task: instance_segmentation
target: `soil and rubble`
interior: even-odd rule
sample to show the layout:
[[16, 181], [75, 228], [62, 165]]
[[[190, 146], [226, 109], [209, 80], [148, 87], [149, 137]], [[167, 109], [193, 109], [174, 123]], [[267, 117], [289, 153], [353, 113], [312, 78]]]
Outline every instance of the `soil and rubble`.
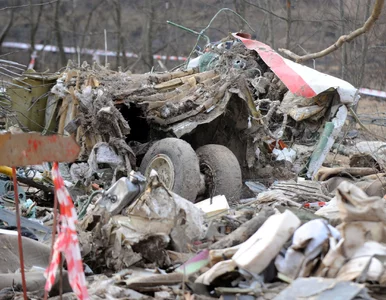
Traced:
[[[70, 164], [60, 163], [60, 172], [76, 205], [79, 220], [77, 229], [88, 287], [91, 299], [231, 299], [381, 299], [386, 291], [386, 232], [385, 189], [386, 143], [353, 138], [348, 142], [331, 129], [328, 136], [326, 127], [343, 122], [341, 108], [345, 107], [334, 88], [310, 98], [294, 95], [256, 52], [248, 49], [233, 35], [206, 49], [205, 53], [190, 62], [190, 68], [161, 73], [135, 74], [113, 71], [96, 64], [76, 66], [72, 61], [61, 74], [26, 73], [24, 78], [50, 82], [50, 89], [44, 100], [46, 109], [40, 131], [44, 134], [57, 133], [72, 136], [81, 147], [78, 160]], [[28, 295], [31, 299], [43, 299], [45, 280], [43, 273], [49, 263], [54, 210], [53, 206], [54, 190], [50, 172], [51, 164], [18, 168], [19, 195], [22, 207], [22, 232]], [[240, 167], [233, 162], [221, 179], [226, 186], [215, 180], [206, 179], [214, 175], [210, 167], [196, 164], [196, 171], [186, 158], [187, 174], [177, 174], [173, 180], [185, 181], [185, 186], [169, 185], [164, 169], [147, 171], [142, 165], [158, 141], [165, 138], [171, 143], [177, 138], [189, 143], [200, 159], [210, 156], [203, 146], [213, 144], [225, 146], [232, 151]], [[1, 274], [0, 299], [22, 299], [20, 274], [15, 226], [14, 197], [10, 168], [0, 165]], [[65, 263], [64, 268], [48, 299], [77, 299], [70, 288]], [[7, 109], [8, 132], [34, 131], [17, 112], [11, 112]], [[337, 167], [324, 160], [332, 136], [335, 140], [330, 156], [339, 155], [346, 157], [349, 164]], [[227, 152], [216, 152], [219, 162]], [[205, 183], [192, 180], [195, 175]]]

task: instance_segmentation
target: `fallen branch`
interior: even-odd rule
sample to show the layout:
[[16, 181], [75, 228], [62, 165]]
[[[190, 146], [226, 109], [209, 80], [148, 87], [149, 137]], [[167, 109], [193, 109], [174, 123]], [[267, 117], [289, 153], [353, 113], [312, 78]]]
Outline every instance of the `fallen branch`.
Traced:
[[234, 246], [240, 244], [245, 241], [257, 231], [264, 223], [270, 216], [274, 214], [274, 210], [271, 208], [264, 208], [257, 216], [248, 221], [243, 224], [237, 229], [228, 235], [224, 237], [212, 245], [209, 249], [220, 249], [229, 248]]
[[362, 27], [355, 30], [349, 34], [340, 36], [338, 40], [334, 44], [327, 48], [319, 52], [307, 54], [302, 56], [300, 56], [287, 49], [279, 48], [279, 52], [281, 52], [285, 54], [299, 63], [309, 60], [326, 56], [328, 54], [338, 49], [345, 43], [350, 42], [357, 37], [367, 32], [372, 28], [374, 24], [381, 14], [384, 3], [384, 0], [376, 0], [373, 9], [371, 16], [370, 16]]
[[47, 186], [43, 184], [36, 182], [32, 179], [24, 177], [17, 177], [17, 181], [19, 182], [35, 188], [47, 193], [54, 193], [54, 191], [53, 187]]
[[318, 171], [315, 177], [315, 180], [322, 181], [328, 180], [329, 178], [343, 174], [349, 175], [353, 177], [361, 177], [371, 175], [379, 172], [378, 171], [378, 170], [374, 168], [358, 167], [334, 167], [336, 168], [321, 167]]

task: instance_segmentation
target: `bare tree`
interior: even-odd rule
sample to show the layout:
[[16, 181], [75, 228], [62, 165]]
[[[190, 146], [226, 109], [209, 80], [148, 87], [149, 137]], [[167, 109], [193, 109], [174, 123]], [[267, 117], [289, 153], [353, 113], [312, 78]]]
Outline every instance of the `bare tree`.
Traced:
[[[245, 18], [246, 12], [246, 3], [242, 0], [233, 0], [234, 8], [235, 6], [235, 11], [240, 15]], [[237, 29], [242, 30], [244, 30], [245, 24], [242, 20], [238, 19], [237, 18], [239, 28]]]
[[[8, 10], [12, 10], [17, 9], [28, 7], [31, 5], [29, 4], [22, 4], [24, 5], [20, 5], [8, 6], [0, 8], [0, 11]], [[54, 3], [60, 0], [51, 0], [53, 1], [44, 2], [36, 4], [31, 4], [34, 6], [41, 6]]]
[[[347, 48], [345, 43], [342, 47], [341, 56], [341, 78], [344, 79], [346, 78], [347, 66]], [[344, 10], [344, 0], [339, 0], [339, 6], [341, 25], [341, 35], [342, 37], [345, 33], [346, 32], [345, 27], [346, 24]]]
[[86, 24], [83, 31], [83, 34], [80, 45], [80, 52], [81, 50], [81, 53], [85, 46], [86, 37], [88, 36], [89, 31], [92, 19], [93, 19], [94, 14], [96, 11], [106, 0], [100, 0], [96, 5], [92, 7], [92, 9], [88, 12]]
[[14, 10], [11, 10], [8, 12], [9, 16], [8, 21], [5, 25], [3, 29], [0, 34], [0, 48], [1, 46], [9, 32], [12, 26], [14, 19]]
[[293, 59], [297, 62], [305, 62], [305, 61], [325, 56], [338, 49], [345, 43], [350, 42], [359, 36], [367, 32], [372, 28], [374, 24], [378, 19], [382, 11], [384, 4], [384, 0], [376, 0], [373, 9], [371, 16], [367, 19], [363, 26], [355, 30], [349, 34], [341, 36], [334, 44], [323, 50], [318, 52], [304, 55], [300, 56], [294, 53], [287, 49], [280, 48], [279, 51], [285, 54], [289, 57]]
[[67, 62], [66, 54], [65, 54], [63, 41], [59, 18], [60, 18], [60, 8], [61, 0], [58, 0], [55, 5], [54, 18], [54, 25], [56, 38], [59, 51], [60, 58], [60, 62], [62, 66], [65, 66]]
[[[35, 21], [34, 14], [34, 7], [32, 1], [33, 0], [29, 0], [30, 8], [30, 16], [29, 14], [30, 22], [30, 40], [31, 50], [30, 48], [31, 54], [35, 49], [35, 47], [36, 35], [40, 24], [41, 18], [43, 11], [44, 6], [42, 5], [38, 6], [38, 12]], [[42, 4], [44, 0], [40, 0], [40, 4]]]
[[[334, 43], [339, 37], [349, 33], [362, 26], [366, 10], [363, 2], [370, 3], [369, 0], [348, 1], [334, 0], [293, 1], [289, 0], [244, 0], [200, 1], [178, 0], [173, 1], [147, 0], [140, 1], [104, 0], [73, 0], [69, 1], [57, 0], [30, 0], [18, 3], [19, 0], [1, 0], [0, 7], [2, 22], [0, 30], [0, 42], [6, 40], [31, 43], [32, 47], [40, 40], [58, 46], [59, 51], [55, 53], [44, 52], [40, 54], [40, 62], [45, 59], [47, 69], [56, 69], [55, 62], [65, 65], [70, 56], [64, 52], [64, 46], [78, 46], [82, 49], [88, 47], [96, 49], [103, 49], [105, 28], [108, 33], [108, 46], [119, 54], [112, 66], [132, 66], [132, 72], [143, 72], [158, 66], [153, 60], [153, 54], [188, 56], [196, 39], [194, 35], [172, 26], [165, 24], [167, 20], [183, 25], [197, 32], [202, 30], [219, 9], [230, 4], [255, 28], [259, 30], [258, 39], [269, 44], [274, 48], [285, 48], [295, 52], [295, 49], [305, 49], [303, 54], [313, 53]], [[375, 68], [381, 69], [386, 67], [382, 57], [385, 52], [383, 37], [386, 31], [385, 23], [376, 22], [377, 30], [371, 35], [364, 35], [350, 43], [343, 42], [341, 49], [318, 64], [317, 69], [341, 77], [353, 83], [361, 82], [362, 86], [381, 89], [383, 83], [379, 76], [374, 76]], [[212, 40], [219, 40], [231, 30], [244, 29], [248, 30], [244, 23], [236, 18], [229, 18], [230, 29], [220, 20], [214, 22], [206, 33]], [[366, 31], [374, 20], [372, 12], [382, 1], [372, 0], [366, 24]], [[140, 59], [122, 55], [125, 50], [138, 54]], [[182, 62], [168, 61], [163, 63], [170, 69]], [[9, 57], [20, 59], [21, 55], [19, 51]], [[53, 14], [45, 14], [51, 6]], [[85, 55], [82, 59], [90, 60], [91, 56]], [[11, 11], [15, 12], [12, 23], [11, 19]], [[26, 24], [31, 26], [25, 31]]]
[[145, 3], [145, 11], [146, 17], [143, 35], [143, 40], [144, 44], [143, 51], [143, 56], [142, 56], [146, 65], [150, 68], [154, 67], [154, 63], [152, 47], [153, 32], [154, 18], [155, 14], [153, 5], [152, 0], [146, 0]]
[[121, 4], [121, 0], [112, 0], [112, 2], [114, 6], [114, 19], [116, 27], [117, 41], [117, 50], [116, 63], [117, 67], [121, 65], [121, 61], [120, 60], [122, 54], [124, 62], [125, 67], [127, 64], [127, 60], [124, 47], [124, 40], [122, 32], [122, 17], [121, 12], [122, 14]]
[[[268, 26], [269, 42], [271, 47], [274, 48], [275, 48], [275, 37], [273, 21], [273, 16], [272, 14], [268, 14]], [[268, 11], [272, 11], [272, 5], [270, 0], [266, 0], [266, 6]]]
[[[366, 35], [363, 35], [363, 39], [361, 53], [362, 53], [360, 63], [357, 82], [355, 83], [358, 87], [362, 86], [363, 81], [366, 67], [366, 62], [369, 45], [368, 40], [368, 35], [364, 34]], [[369, 17], [370, 13], [371, 0], [367, 0], [367, 2], [365, 12], [365, 19], [366, 21]]]
[[286, 20], [287, 24], [286, 37], [286, 48], [289, 49], [290, 47], [291, 34], [292, 18], [291, 1], [292, 0], [286, 0], [286, 4], [287, 16]]

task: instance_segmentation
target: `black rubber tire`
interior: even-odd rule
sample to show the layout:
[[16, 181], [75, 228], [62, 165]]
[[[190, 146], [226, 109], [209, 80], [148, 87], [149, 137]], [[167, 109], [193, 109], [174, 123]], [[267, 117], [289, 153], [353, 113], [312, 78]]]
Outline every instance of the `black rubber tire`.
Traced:
[[199, 162], [197, 156], [190, 144], [181, 139], [173, 138], [165, 138], [154, 143], [145, 155], [141, 163], [140, 168], [141, 173], [145, 175], [146, 168], [154, 157], [159, 154], [165, 154], [171, 161], [174, 168], [174, 177], [173, 192], [190, 201], [195, 202], [200, 186], [200, 177]]
[[213, 184], [212, 191], [207, 191], [207, 194], [212, 196], [223, 195], [231, 202], [239, 201], [240, 199], [242, 187], [242, 175], [239, 163], [235, 155], [225, 146], [214, 144], [208, 144], [197, 149], [196, 153], [199, 159], [201, 171], [205, 165], [209, 166]]

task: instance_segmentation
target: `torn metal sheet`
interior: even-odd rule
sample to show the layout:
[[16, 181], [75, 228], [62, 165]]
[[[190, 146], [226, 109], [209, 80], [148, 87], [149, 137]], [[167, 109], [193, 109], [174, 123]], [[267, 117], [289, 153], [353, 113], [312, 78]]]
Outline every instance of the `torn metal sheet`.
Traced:
[[233, 34], [233, 36], [241, 41], [248, 49], [256, 51], [264, 61], [289, 89], [293, 93], [307, 98], [311, 98], [321, 93], [332, 89], [336, 89], [340, 96], [340, 101], [345, 104], [355, 104], [359, 99], [358, 90], [349, 83], [343, 80], [320, 72], [303, 65], [294, 62], [285, 58], [280, 55], [270, 47], [264, 43], [246, 38], [244, 38], [242, 34]]
[[274, 298], [274, 300], [290, 300], [307, 299], [320, 300], [343, 299], [347, 300], [356, 299], [371, 299], [367, 292], [366, 286], [348, 281], [341, 281], [334, 279], [312, 277], [310, 278], [298, 278], [287, 288]]
[[330, 237], [334, 238], [337, 242], [340, 238], [340, 232], [325, 221], [326, 220], [318, 219], [308, 222], [296, 230], [293, 237], [293, 241], [291, 246], [287, 251], [284, 258], [279, 255], [276, 257], [275, 264], [279, 272], [280, 272], [291, 278], [304, 277], [309, 276], [308, 272], [312, 271], [306, 265], [310, 263], [324, 252], [326, 248], [326, 242], [328, 243]]
[[[22, 217], [20, 217], [21, 221], [21, 226], [27, 228], [46, 233], [47, 238], [51, 232], [51, 228], [48, 227], [40, 224], [40, 223], [36, 221], [32, 221], [26, 218]], [[16, 226], [16, 213], [14, 212], [9, 211], [5, 209], [0, 208], [0, 220], [2, 220], [12, 226]]]
[[105, 207], [109, 213], [113, 216], [120, 213], [124, 207], [128, 206], [133, 201], [144, 191], [146, 180], [146, 178], [139, 173], [132, 171], [129, 178], [125, 177], [122, 177], [110, 187], [107, 191], [103, 193], [102, 199], [98, 202], [101, 207]]
[[342, 182], [338, 187], [336, 191], [337, 203], [338, 208], [340, 212], [340, 216], [343, 222], [362, 221], [381, 222], [386, 225], [385, 201], [383, 198], [377, 197], [369, 197], [363, 190], [351, 183], [347, 182]]
[[366, 256], [353, 258], [343, 265], [339, 271], [337, 275], [337, 279], [340, 280], [354, 281], [356, 278], [358, 283], [359, 282], [374, 281], [378, 283], [384, 271], [384, 267], [382, 262], [370, 254], [370, 256]]
[[96, 275], [89, 281], [94, 280], [89, 284], [88, 289], [90, 293], [91, 299], [102, 299], [106, 298], [113, 299], [126, 299], [141, 300], [148, 299], [149, 297], [139, 293], [124, 286], [119, 286], [118, 284], [120, 280], [120, 273], [114, 275], [112, 278], [109, 278], [105, 275]]
[[183, 282], [183, 279], [184, 275], [180, 273], [170, 273], [168, 274], [156, 274], [156, 275], [131, 278], [128, 279], [124, 281], [124, 282], [128, 288], [134, 289], [141, 290], [141, 288], [158, 286], [161, 285], [165, 286], [178, 284]]
[[[165, 249], [169, 244], [176, 249], [182, 249], [189, 253], [189, 245], [203, 237], [205, 229], [203, 225], [203, 212], [192, 203], [169, 191], [159, 179], [156, 172], [152, 172], [148, 184], [144, 193], [121, 212], [121, 215], [111, 216], [104, 207], [97, 204], [93, 210], [85, 216], [81, 225], [83, 229], [93, 226], [92, 233], [85, 232], [82, 236], [81, 241], [84, 253], [89, 257], [104, 262], [108, 268], [117, 271], [129, 267], [142, 260], [155, 263], [159, 266], [170, 266], [170, 260]], [[122, 210], [117, 202], [118, 210]], [[117, 200], [122, 196], [117, 194]], [[113, 205], [113, 212], [117, 208]], [[126, 183], [122, 181], [118, 185]]]
[[347, 107], [342, 105], [339, 109], [335, 117], [332, 121], [325, 124], [325, 129], [317, 145], [315, 150], [311, 156], [308, 168], [307, 175], [308, 178], [313, 178], [316, 174], [319, 169], [322, 165], [331, 149], [343, 126], [347, 117], [348, 112]]
[[[49, 246], [31, 239], [23, 237], [23, 249], [27, 290], [30, 291], [43, 290], [47, 279], [44, 276], [44, 272], [49, 264], [51, 250]], [[19, 270], [18, 239], [16, 235], [6, 235], [0, 234], [0, 257], [1, 261], [0, 268], [0, 290], [12, 286], [21, 285], [21, 276]], [[64, 269], [62, 278], [63, 282], [63, 291], [68, 292], [72, 291], [68, 281], [67, 273]], [[59, 276], [57, 276], [54, 287], [50, 294], [55, 295], [59, 295]]]
[[185, 135], [191, 132], [200, 125], [207, 124], [219, 117], [224, 113], [224, 110], [229, 101], [231, 97], [228, 93], [223, 99], [220, 105], [217, 106], [206, 114], [205, 117], [199, 118], [192, 117], [181, 122], [175, 123], [167, 129], [172, 131], [177, 138], [180, 138]]

